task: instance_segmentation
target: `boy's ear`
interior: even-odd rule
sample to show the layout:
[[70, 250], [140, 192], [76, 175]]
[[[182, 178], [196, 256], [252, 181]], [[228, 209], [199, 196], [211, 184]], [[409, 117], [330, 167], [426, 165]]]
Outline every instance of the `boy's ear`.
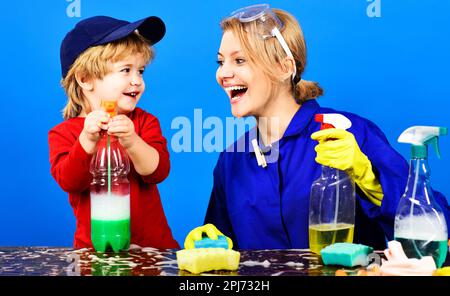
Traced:
[[93, 89], [93, 80], [83, 73], [79, 73], [81, 72], [75, 74], [75, 78], [77, 82], [83, 90], [90, 91], [94, 90]]

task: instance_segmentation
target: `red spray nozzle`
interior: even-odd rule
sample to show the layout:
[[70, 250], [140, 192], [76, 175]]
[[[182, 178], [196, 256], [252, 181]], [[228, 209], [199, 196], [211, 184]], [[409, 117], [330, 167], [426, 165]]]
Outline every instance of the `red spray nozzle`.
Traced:
[[326, 129], [334, 128], [343, 129], [345, 130], [351, 127], [351, 121], [343, 115], [335, 113], [333, 114], [316, 114], [315, 117], [315, 121], [321, 123], [321, 130]]
[[327, 123], [324, 122], [324, 118], [323, 114], [316, 114], [315, 117], [315, 121], [321, 123], [321, 127], [320, 130], [328, 129], [332, 128], [336, 128], [331, 124]]

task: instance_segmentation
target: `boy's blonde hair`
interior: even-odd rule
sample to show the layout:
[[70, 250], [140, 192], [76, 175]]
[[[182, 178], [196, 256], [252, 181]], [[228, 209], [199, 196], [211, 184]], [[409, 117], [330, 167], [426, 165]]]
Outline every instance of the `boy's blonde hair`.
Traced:
[[[280, 83], [278, 68], [277, 66], [286, 58], [286, 54], [280, 43], [275, 37], [268, 39], [259, 38], [258, 36], [247, 33], [243, 24], [237, 18], [226, 18], [221, 23], [222, 32], [228, 31], [232, 32], [239, 40], [242, 46], [242, 49], [250, 64], [255, 66], [263, 71], [266, 76], [272, 81], [272, 91], [276, 90]], [[292, 53], [295, 61], [297, 72], [291, 90], [297, 102], [301, 103], [308, 99], [314, 99], [323, 94], [323, 90], [317, 83], [300, 79], [301, 75], [304, 71], [306, 64], [306, 45], [300, 25], [292, 15], [285, 11], [278, 9], [271, 9], [285, 25], [281, 33]], [[249, 24], [254, 26], [256, 24]]]
[[79, 55], [71, 67], [66, 76], [60, 81], [69, 100], [63, 110], [63, 116], [65, 120], [79, 116], [83, 110], [89, 111], [90, 107], [82, 92], [82, 88], [77, 81], [77, 77], [84, 77], [88, 79], [103, 79], [105, 75], [112, 71], [109, 67], [110, 63], [114, 63], [134, 54], [142, 54], [147, 65], [154, 57], [154, 52], [148, 41], [143, 37], [137, 33], [133, 33], [126, 37], [103, 45], [94, 46], [89, 48]]

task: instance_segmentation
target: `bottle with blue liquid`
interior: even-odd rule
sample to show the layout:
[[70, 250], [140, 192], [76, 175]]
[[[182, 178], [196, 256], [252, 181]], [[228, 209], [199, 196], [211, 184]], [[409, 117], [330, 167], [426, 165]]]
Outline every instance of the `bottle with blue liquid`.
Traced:
[[437, 266], [441, 267], [445, 260], [447, 253], [447, 242], [448, 238], [447, 227], [445, 217], [439, 205], [435, 202], [430, 184], [430, 172], [427, 159], [428, 155], [428, 145], [432, 144], [439, 158], [438, 137], [440, 136], [447, 135], [447, 128], [430, 126], [414, 126], [405, 130], [399, 137], [398, 142], [411, 144], [411, 156], [409, 174], [406, 188], [398, 206], [395, 219], [394, 232], [394, 239], [401, 243], [406, 255], [410, 258], [420, 258], [424, 256], [432, 256]]

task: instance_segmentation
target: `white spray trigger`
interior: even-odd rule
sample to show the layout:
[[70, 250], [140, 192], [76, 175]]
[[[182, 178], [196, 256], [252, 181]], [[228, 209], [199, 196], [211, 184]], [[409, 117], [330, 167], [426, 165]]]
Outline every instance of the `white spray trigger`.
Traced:
[[427, 141], [433, 138], [441, 135], [441, 128], [433, 126], [412, 126], [404, 131], [398, 138], [398, 142], [403, 143], [407, 143], [418, 146], [425, 145]]
[[411, 144], [416, 147], [422, 147], [422, 148], [413, 149], [413, 156], [427, 157], [427, 150], [426, 146], [431, 144], [435, 151], [438, 157], [440, 158], [440, 154], [438, 142], [439, 136], [443, 136], [448, 134], [447, 128], [443, 127], [429, 126], [412, 126], [404, 131], [398, 138], [398, 142]]
[[348, 118], [341, 114], [335, 113], [330, 113], [328, 114], [316, 114], [315, 119], [316, 122], [320, 122], [323, 124], [330, 125], [337, 129], [341, 129], [346, 130], [352, 126], [351, 122]]

